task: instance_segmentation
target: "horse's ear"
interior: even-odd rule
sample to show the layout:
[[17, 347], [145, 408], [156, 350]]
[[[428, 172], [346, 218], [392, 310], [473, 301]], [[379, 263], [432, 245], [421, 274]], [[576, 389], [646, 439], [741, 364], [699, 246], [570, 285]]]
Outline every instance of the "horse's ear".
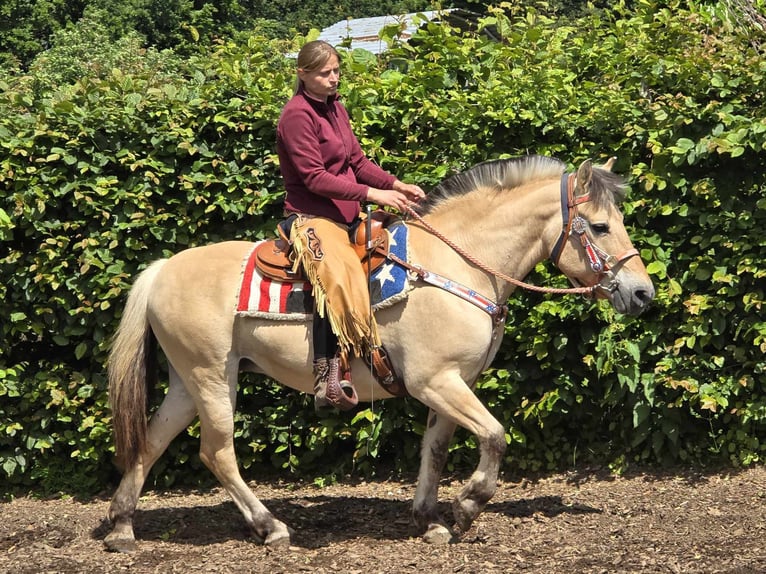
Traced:
[[577, 172], [576, 181], [576, 195], [587, 194], [592, 176], [592, 163], [590, 159], [587, 159], [581, 164]]
[[617, 157], [613, 156], [607, 160], [607, 161], [605, 165], [603, 166], [606, 170], [611, 172], [614, 165], [616, 163]]

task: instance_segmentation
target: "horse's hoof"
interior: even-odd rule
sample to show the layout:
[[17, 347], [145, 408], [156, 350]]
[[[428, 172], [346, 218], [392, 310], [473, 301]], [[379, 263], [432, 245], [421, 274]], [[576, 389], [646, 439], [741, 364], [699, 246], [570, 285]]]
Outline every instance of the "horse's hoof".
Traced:
[[481, 511], [481, 506], [474, 501], [469, 499], [457, 500], [453, 503], [453, 514], [455, 521], [455, 525], [458, 530], [463, 533], [467, 532], [470, 528], [474, 520]]
[[270, 533], [263, 542], [264, 545], [273, 548], [286, 548], [290, 546], [291, 542], [291, 536], [294, 535], [294, 530], [287, 528], [283, 530], [281, 529]]
[[111, 552], [128, 553], [136, 552], [138, 548], [135, 539], [114, 537], [107, 536], [104, 541], [104, 544], [107, 550]]
[[445, 526], [440, 524], [433, 524], [428, 527], [428, 529], [423, 536], [423, 540], [427, 543], [437, 545], [443, 545], [448, 544], [452, 540], [453, 536], [449, 529]]

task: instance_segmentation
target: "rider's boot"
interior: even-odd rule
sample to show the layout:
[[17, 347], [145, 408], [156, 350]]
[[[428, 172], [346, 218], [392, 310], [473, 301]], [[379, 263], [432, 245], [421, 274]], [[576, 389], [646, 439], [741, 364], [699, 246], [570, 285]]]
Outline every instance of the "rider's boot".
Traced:
[[338, 356], [331, 358], [320, 358], [315, 360], [313, 365], [314, 383], [315, 410], [320, 411], [335, 408], [342, 410], [350, 410], [358, 404], [358, 398], [351, 381], [350, 371], [341, 369], [340, 360]]

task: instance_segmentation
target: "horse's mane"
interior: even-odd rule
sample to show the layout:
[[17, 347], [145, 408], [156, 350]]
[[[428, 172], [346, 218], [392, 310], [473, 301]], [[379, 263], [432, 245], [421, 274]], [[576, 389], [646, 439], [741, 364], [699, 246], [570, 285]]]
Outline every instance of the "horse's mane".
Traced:
[[[557, 159], [536, 154], [519, 158], [491, 160], [480, 163], [465, 171], [451, 176], [441, 182], [428, 193], [425, 200], [416, 207], [417, 213], [424, 215], [432, 212], [440, 205], [451, 198], [469, 193], [480, 188], [497, 190], [512, 189], [531, 182], [560, 177], [566, 169], [565, 164]], [[621, 201], [625, 194], [625, 185], [622, 177], [602, 168], [594, 167], [590, 186], [591, 200], [599, 205]]]

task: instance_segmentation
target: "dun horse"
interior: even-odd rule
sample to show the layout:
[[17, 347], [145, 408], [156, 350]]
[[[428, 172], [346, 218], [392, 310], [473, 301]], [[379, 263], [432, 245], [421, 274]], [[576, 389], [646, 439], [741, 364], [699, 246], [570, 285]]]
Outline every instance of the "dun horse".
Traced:
[[[442, 181], [417, 208], [417, 221], [409, 222], [409, 261], [429, 272], [416, 279], [405, 299], [376, 312], [380, 335], [393, 367], [411, 396], [430, 407], [412, 513], [414, 522], [427, 542], [444, 543], [468, 528], [494, 494], [499, 468], [506, 446], [504, 429], [471, 390], [479, 375], [490, 366], [503, 336], [502, 314], [497, 313], [522, 278], [548, 256], [573, 283], [610, 302], [619, 313], [640, 314], [651, 302], [655, 289], [626, 232], [618, 205], [624, 182], [609, 170], [583, 163], [576, 173], [566, 174], [563, 162], [531, 155], [523, 159], [489, 161]], [[242, 265], [254, 246], [249, 242], [233, 241], [185, 250], [170, 258], [157, 261], [139, 275], [130, 293], [110, 357], [109, 379], [117, 457], [125, 473], [108, 509], [113, 528], [104, 541], [110, 550], [129, 551], [136, 548], [132, 520], [147, 473], [171, 441], [198, 416], [201, 431], [200, 458], [230, 494], [257, 539], [272, 546], [289, 544], [292, 531], [260, 502], [240, 475], [233, 440], [238, 371], [247, 370], [264, 374], [298, 391], [312, 393], [310, 319], [289, 322], [234, 314], [234, 306]], [[477, 467], [453, 503], [454, 524], [441, 517], [437, 509], [438, 483], [457, 424], [476, 435], [481, 456]], [[146, 410], [147, 389], [156, 373], [150, 360], [156, 339], [169, 361], [169, 386], [165, 399], [149, 420]], [[352, 364], [359, 401], [372, 401], [393, 396], [375, 382], [364, 362]], [[422, 279], [425, 275], [449, 279], [443, 283], [462, 285], [463, 297]]]

